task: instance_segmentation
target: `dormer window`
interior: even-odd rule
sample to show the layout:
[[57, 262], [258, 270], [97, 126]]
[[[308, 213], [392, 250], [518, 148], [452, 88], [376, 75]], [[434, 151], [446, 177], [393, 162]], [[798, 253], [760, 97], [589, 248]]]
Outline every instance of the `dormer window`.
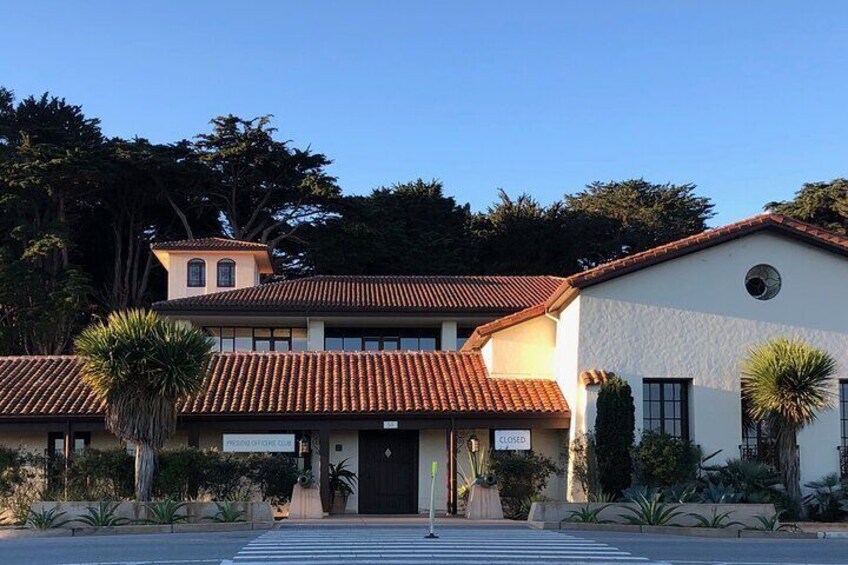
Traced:
[[188, 263], [187, 278], [187, 287], [206, 287], [206, 282], [205, 261], [201, 259], [196, 258], [190, 260]]
[[235, 287], [235, 271], [236, 267], [235, 262], [231, 259], [220, 259], [217, 264], [217, 287]]

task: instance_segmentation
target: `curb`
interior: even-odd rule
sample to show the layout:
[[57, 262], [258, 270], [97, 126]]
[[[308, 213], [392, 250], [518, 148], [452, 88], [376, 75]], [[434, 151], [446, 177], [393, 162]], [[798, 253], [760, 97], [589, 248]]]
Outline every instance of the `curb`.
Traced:
[[232, 532], [236, 531], [269, 530], [274, 528], [275, 524], [271, 522], [238, 522], [232, 523], [186, 524], [162, 525], [131, 525], [99, 528], [91, 527], [69, 528], [57, 528], [45, 530], [23, 529], [0, 530], [0, 540], [9, 539], [101, 536], [116, 535], [138, 535], [216, 532]]
[[647, 526], [612, 524], [564, 523], [558, 525], [554, 522], [534, 522], [529, 525], [537, 529], [573, 531], [626, 532], [630, 533], [683, 536], [688, 537], [742, 539], [803, 539], [848, 538], [848, 532], [801, 532], [745, 530], [726, 528], [705, 528], [670, 526]]

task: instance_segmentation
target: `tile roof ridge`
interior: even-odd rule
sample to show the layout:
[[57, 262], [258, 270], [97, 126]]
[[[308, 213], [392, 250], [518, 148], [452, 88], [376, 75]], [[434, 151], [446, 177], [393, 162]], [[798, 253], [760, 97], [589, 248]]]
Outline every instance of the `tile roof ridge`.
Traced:
[[62, 359], [67, 359], [74, 360], [78, 358], [78, 356], [74, 354], [53, 354], [43, 355], [38, 354], [34, 355], [0, 355], [0, 360], [39, 360]]

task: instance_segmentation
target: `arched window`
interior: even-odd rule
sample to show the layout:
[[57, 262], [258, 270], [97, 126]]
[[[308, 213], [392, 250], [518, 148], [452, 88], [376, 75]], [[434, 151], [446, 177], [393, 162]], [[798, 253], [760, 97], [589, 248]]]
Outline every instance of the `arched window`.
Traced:
[[206, 283], [205, 261], [201, 259], [196, 258], [190, 260], [188, 263], [187, 276], [187, 287], [205, 287]]
[[217, 264], [217, 287], [235, 287], [235, 272], [236, 266], [234, 261], [230, 259], [220, 259]]

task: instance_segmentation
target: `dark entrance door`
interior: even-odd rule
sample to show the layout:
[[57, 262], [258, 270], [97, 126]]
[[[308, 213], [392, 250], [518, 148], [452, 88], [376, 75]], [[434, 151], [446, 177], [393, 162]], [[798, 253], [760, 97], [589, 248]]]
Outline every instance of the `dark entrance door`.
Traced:
[[417, 513], [418, 455], [418, 431], [395, 430], [393, 431], [360, 431], [359, 440], [359, 467], [360, 473], [359, 514], [410, 514]]

